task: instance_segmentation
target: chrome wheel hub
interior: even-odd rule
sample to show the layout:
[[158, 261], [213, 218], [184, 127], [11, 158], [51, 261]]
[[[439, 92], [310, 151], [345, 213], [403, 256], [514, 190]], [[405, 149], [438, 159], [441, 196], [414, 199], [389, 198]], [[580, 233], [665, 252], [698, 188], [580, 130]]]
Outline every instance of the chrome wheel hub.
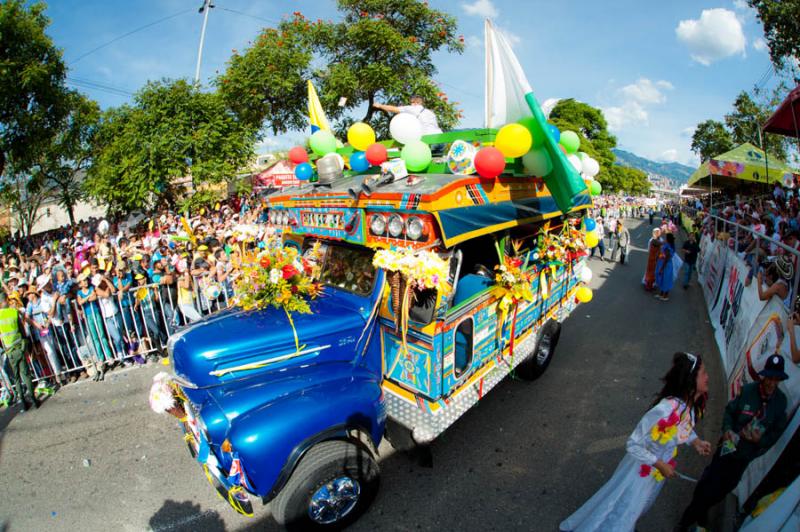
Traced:
[[543, 364], [548, 359], [550, 355], [551, 345], [551, 340], [549, 336], [543, 336], [540, 340], [536, 355], [536, 360], [539, 365]]
[[356, 505], [360, 495], [360, 483], [356, 480], [346, 476], [334, 479], [322, 486], [311, 496], [308, 509], [309, 517], [315, 522], [324, 525], [334, 523], [342, 519], [351, 512]]

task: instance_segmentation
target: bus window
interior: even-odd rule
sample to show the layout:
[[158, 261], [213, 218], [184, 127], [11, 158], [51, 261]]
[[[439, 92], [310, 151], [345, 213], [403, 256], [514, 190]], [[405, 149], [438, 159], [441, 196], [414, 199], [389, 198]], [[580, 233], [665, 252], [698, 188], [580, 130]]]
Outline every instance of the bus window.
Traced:
[[467, 317], [456, 327], [454, 342], [454, 374], [456, 378], [460, 378], [469, 369], [472, 364], [473, 354], [473, 333], [474, 325], [472, 317]]

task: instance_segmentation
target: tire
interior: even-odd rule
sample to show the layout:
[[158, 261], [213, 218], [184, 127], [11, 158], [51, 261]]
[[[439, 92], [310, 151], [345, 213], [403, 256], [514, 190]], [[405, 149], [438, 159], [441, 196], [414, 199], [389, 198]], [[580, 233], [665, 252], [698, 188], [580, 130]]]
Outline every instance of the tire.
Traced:
[[[379, 466], [369, 451], [350, 442], [336, 440], [323, 442], [315, 446], [304, 456], [284, 487], [272, 503], [272, 514], [276, 521], [291, 530], [338, 530], [354, 522], [370, 505], [377, 493], [380, 479]], [[332, 502], [324, 496], [333, 490], [340, 491], [345, 494], [342, 500]], [[315, 505], [317, 521], [313, 518], [311, 500], [316, 495], [318, 499], [329, 503]]]
[[552, 360], [560, 334], [560, 324], [553, 320], [545, 324], [535, 347], [516, 368], [516, 374], [521, 378], [525, 380], [534, 380], [543, 375]]

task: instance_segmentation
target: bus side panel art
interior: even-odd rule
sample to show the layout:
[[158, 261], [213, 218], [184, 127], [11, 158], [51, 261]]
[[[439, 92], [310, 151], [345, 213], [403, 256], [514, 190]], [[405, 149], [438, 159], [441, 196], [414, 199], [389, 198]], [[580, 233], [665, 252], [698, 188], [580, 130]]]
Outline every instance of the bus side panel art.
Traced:
[[441, 362], [434, 355], [435, 340], [419, 336], [412, 330], [408, 331], [406, 342], [407, 349], [404, 348], [401, 336], [394, 334], [393, 327], [384, 323], [381, 328], [382, 343], [385, 362], [385, 377], [399, 384], [405, 388], [431, 398], [436, 398], [440, 396], [441, 392], [439, 375], [441, 375]]

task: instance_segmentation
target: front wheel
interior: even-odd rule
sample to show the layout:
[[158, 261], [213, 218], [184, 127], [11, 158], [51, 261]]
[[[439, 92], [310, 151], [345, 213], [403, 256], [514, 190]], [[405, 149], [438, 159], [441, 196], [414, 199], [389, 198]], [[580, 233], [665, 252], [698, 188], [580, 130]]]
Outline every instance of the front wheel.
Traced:
[[553, 319], [544, 325], [538, 341], [535, 348], [517, 367], [516, 372], [522, 379], [529, 380], [535, 380], [543, 374], [551, 362], [560, 334], [560, 324]]
[[369, 506], [377, 493], [380, 475], [379, 467], [369, 451], [352, 443], [343, 441], [328, 441], [316, 445], [304, 456], [287, 483], [272, 503], [272, 513], [277, 522], [295, 530], [338, 530], [355, 521]]

